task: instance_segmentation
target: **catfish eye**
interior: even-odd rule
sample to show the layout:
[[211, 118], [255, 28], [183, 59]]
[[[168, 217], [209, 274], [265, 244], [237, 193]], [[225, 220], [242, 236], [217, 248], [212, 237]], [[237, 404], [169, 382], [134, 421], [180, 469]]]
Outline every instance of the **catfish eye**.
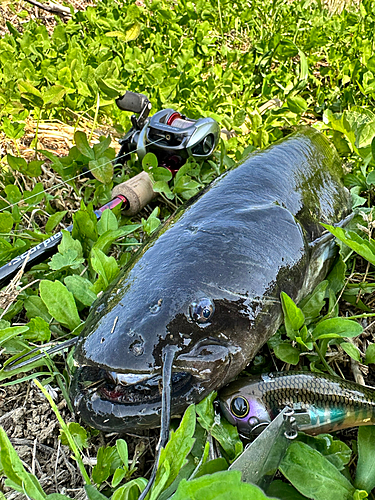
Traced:
[[193, 321], [200, 323], [207, 323], [212, 316], [214, 312], [214, 305], [211, 300], [207, 298], [203, 298], [197, 302], [193, 302], [190, 307], [190, 315]]
[[244, 397], [240, 396], [241, 397], [237, 397], [231, 401], [231, 406], [230, 404], [231, 411], [235, 417], [239, 418], [243, 418], [247, 416], [249, 412], [249, 404], [247, 400]]

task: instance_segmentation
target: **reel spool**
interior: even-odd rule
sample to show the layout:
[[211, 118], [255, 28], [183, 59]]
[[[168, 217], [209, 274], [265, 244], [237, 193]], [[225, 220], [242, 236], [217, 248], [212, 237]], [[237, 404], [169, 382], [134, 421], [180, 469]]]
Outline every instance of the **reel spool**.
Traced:
[[[202, 118], [195, 120], [184, 116], [172, 109], [167, 109], [156, 112], [152, 117], [148, 117], [151, 105], [147, 97], [141, 94], [127, 92], [124, 96], [116, 100], [118, 107], [123, 110], [139, 113], [138, 119], [134, 115], [130, 118], [134, 127], [119, 141], [122, 146], [118, 156], [136, 152], [141, 160], [149, 152], [153, 152], [158, 159], [159, 165], [166, 167], [174, 173], [185, 163], [188, 157], [199, 159], [205, 159], [211, 156], [217, 146], [220, 136], [220, 129], [218, 123], [213, 118]], [[123, 164], [127, 157], [118, 159], [117, 163]]]

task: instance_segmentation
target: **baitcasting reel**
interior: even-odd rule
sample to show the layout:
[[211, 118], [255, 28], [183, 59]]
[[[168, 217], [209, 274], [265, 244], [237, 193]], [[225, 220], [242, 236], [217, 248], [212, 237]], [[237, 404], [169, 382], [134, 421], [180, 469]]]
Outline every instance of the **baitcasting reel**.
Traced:
[[159, 165], [167, 168], [174, 173], [185, 163], [188, 157], [199, 159], [205, 159], [211, 156], [217, 145], [220, 137], [220, 128], [217, 122], [211, 118], [202, 118], [195, 120], [188, 118], [172, 109], [160, 110], [151, 117], [148, 116], [151, 109], [151, 103], [145, 95], [127, 91], [122, 97], [115, 101], [120, 110], [136, 112], [139, 116], [131, 115], [132, 127], [120, 141], [121, 147], [116, 163], [123, 164], [126, 160], [126, 156], [133, 152], [137, 152], [139, 158], [142, 159], [148, 151], [154, 153], [158, 159]]

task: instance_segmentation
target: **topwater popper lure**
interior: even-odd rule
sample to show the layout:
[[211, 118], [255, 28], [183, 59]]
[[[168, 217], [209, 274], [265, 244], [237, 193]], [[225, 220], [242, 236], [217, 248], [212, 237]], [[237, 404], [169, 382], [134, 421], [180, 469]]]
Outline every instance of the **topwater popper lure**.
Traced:
[[314, 435], [358, 426], [375, 424], [375, 389], [367, 387], [329, 375], [316, 373], [302, 372], [276, 372], [253, 377], [241, 378], [230, 384], [219, 392], [220, 407], [224, 415], [230, 423], [237, 426], [240, 434], [247, 437], [258, 434], [287, 406], [293, 410], [298, 430]]
[[[321, 226], [320, 222], [342, 226], [351, 212], [350, 194], [342, 182], [343, 174], [339, 157], [324, 135], [311, 128], [304, 128], [262, 151], [257, 151], [246, 158], [235, 168], [225, 173], [174, 214], [138, 252], [119, 276], [93, 305], [85, 326], [78, 340], [74, 354], [76, 365], [70, 391], [71, 400], [76, 411], [89, 425], [107, 431], [123, 432], [159, 426], [162, 412], [162, 393], [172, 416], [180, 416], [189, 404], [201, 401], [206, 395], [232, 381], [246, 366], [265, 342], [272, 336], [282, 321], [280, 294], [284, 290], [296, 303], [313, 290], [326, 274], [335, 255], [335, 239]], [[166, 359], [172, 365], [165, 370]], [[167, 131], [162, 140], [170, 138]]]

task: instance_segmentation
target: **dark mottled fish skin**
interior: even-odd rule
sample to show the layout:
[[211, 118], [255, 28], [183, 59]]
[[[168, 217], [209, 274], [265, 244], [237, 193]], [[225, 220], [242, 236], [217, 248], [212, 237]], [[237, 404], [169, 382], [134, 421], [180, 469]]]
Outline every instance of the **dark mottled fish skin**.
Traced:
[[[160, 421], [160, 389], [161, 353], [166, 344], [176, 344], [178, 349], [173, 366], [172, 414], [179, 416], [190, 403], [196, 402], [234, 379], [278, 328], [281, 318], [280, 292], [284, 291], [297, 302], [311, 291], [326, 273], [334, 253], [334, 241], [326, 236], [320, 222], [335, 224], [343, 220], [350, 211], [350, 196], [342, 181], [342, 170], [338, 155], [323, 135], [312, 129], [305, 128], [263, 151], [252, 154], [237, 167], [221, 176], [192, 201], [176, 212], [138, 253], [119, 277], [93, 306], [75, 350], [76, 369], [71, 388], [71, 398], [76, 411], [88, 424], [106, 431], [125, 431], [158, 426]], [[191, 304], [209, 299], [215, 310], [207, 323], [198, 323], [190, 316]]]
[[375, 389], [367, 387], [329, 375], [305, 372], [280, 372], [276, 373], [263, 374], [258, 377], [241, 378], [225, 387], [219, 394], [220, 405], [223, 413], [230, 422], [238, 427], [240, 433], [245, 436], [250, 436], [272, 420], [288, 405], [295, 411], [296, 423], [300, 430], [312, 435], [344, 429], [358, 426], [375, 424]]

